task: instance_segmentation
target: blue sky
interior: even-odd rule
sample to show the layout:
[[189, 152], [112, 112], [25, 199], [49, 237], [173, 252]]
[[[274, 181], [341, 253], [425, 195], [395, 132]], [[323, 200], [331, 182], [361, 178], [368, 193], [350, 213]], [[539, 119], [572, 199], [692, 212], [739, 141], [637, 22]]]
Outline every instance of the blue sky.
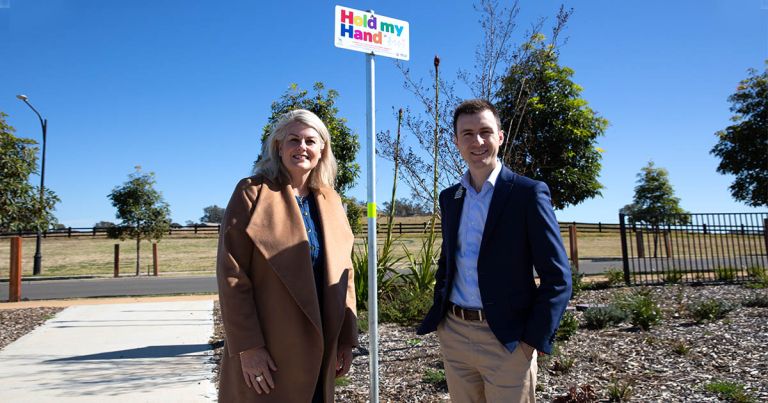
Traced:
[[[481, 33], [471, 1], [304, 1], [282, 2], [167, 0], [150, 1], [52, 0], [0, 0], [0, 109], [20, 136], [41, 139], [38, 118], [14, 96], [22, 92], [49, 121], [46, 184], [62, 198], [55, 214], [64, 225], [88, 227], [101, 220], [114, 221], [114, 210], [106, 197], [115, 186], [123, 183], [137, 164], [156, 173], [158, 187], [170, 205], [174, 222], [197, 221], [206, 205], [225, 205], [236, 181], [247, 175], [260, 150], [260, 132], [270, 113], [269, 105], [294, 82], [307, 89], [317, 80], [340, 92], [338, 107], [365, 147], [365, 55], [332, 46], [334, 4], [368, 10], [411, 23], [410, 70], [426, 79], [435, 53], [441, 56], [441, 77], [451, 78], [458, 68], [470, 68]], [[564, 1], [575, 10], [565, 33], [569, 40], [562, 50], [560, 63], [575, 69], [574, 81], [584, 88], [583, 98], [612, 124], [597, 145], [605, 149], [602, 174], [603, 196], [556, 213], [561, 221], [617, 222], [617, 210], [631, 201], [637, 173], [650, 159], [667, 170], [683, 207], [691, 212], [739, 212], [756, 211], [732, 200], [727, 188], [732, 178], [716, 173], [717, 160], [708, 153], [716, 141], [714, 133], [729, 124], [728, 98], [749, 68], [761, 68], [768, 57], [768, 0], [722, 0], [621, 2], [608, 0]], [[418, 106], [402, 86], [402, 77], [392, 59], [377, 58], [377, 130], [395, 129], [392, 107]], [[515, 42], [521, 42], [525, 30], [539, 17], [554, 17], [561, 1], [521, 0]], [[391, 193], [392, 164], [378, 159], [376, 188], [379, 204]], [[364, 170], [351, 195], [363, 200], [367, 196], [364, 147], [357, 158]], [[457, 84], [460, 94], [469, 97], [470, 91]], [[398, 194], [406, 198], [410, 192], [402, 185]]]

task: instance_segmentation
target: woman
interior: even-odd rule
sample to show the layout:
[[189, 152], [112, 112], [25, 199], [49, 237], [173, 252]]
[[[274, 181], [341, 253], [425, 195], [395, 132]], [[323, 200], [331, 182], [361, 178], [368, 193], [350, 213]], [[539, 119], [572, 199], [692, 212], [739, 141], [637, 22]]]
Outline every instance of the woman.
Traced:
[[332, 189], [337, 169], [327, 128], [317, 116], [305, 109], [285, 113], [274, 126], [264, 145], [254, 175], [239, 182], [228, 204], [221, 230], [217, 261], [219, 297], [226, 338], [220, 377], [219, 402], [333, 402], [334, 378], [344, 375], [350, 368], [353, 346], [357, 345], [356, 305], [351, 257], [353, 238], [339, 195]]

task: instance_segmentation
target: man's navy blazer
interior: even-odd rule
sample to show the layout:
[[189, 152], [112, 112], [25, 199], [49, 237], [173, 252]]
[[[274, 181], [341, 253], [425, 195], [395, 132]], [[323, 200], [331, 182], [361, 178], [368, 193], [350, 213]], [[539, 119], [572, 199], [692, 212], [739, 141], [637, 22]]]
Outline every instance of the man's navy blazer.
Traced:
[[[503, 166], [495, 184], [481, 242], [477, 265], [478, 279], [483, 308], [489, 327], [501, 343], [510, 351], [514, 351], [520, 340], [542, 352], [551, 353], [556, 331], [571, 295], [571, 277], [569, 263], [563, 247], [558, 224], [553, 211], [549, 189], [545, 183], [520, 176]], [[466, 190], [458, 183], [442, 192], [439, 199], [442, 215], [442, 231], [443, 237], [434, 293], [434, 304], [418, 329], [417, 334], [425, 334], [435, 330], [446, 314], [457, 268], [455, 259], [460, 219]], [[540, 279], [540, 286], [534, 283], [534, 268]]]

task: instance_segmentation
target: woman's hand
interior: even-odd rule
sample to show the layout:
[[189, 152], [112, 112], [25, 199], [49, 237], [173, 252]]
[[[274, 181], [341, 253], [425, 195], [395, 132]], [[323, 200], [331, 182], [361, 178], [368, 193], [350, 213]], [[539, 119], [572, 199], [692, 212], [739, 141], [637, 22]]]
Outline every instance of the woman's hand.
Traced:
[[259, 394], [265, 393], [269, 394], [274, 387], [274, 382], [270, 371], [277, 371], [277, 368], [269, 353], [266, 348], [261, 347], [244, 351], [240, 353], [241, 368], [246, 383], [248, 387], [252, 388]]
[[353, 357], [352, 352], [352, 345], [338, 345], [336, 368], [336, 378], [338, 378], [345, 375], [350, 369]]

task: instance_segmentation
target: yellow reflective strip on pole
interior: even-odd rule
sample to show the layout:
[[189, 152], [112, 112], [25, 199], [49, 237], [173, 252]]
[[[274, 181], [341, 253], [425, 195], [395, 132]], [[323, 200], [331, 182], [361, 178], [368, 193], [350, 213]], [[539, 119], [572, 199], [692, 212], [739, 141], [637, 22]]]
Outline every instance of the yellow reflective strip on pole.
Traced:
[[376, 207], [376, 203], [368, 203], [367, 206], [367, 217], [370, 218], [376, 218], [377, 216], [376, 211], [377, 213]]

